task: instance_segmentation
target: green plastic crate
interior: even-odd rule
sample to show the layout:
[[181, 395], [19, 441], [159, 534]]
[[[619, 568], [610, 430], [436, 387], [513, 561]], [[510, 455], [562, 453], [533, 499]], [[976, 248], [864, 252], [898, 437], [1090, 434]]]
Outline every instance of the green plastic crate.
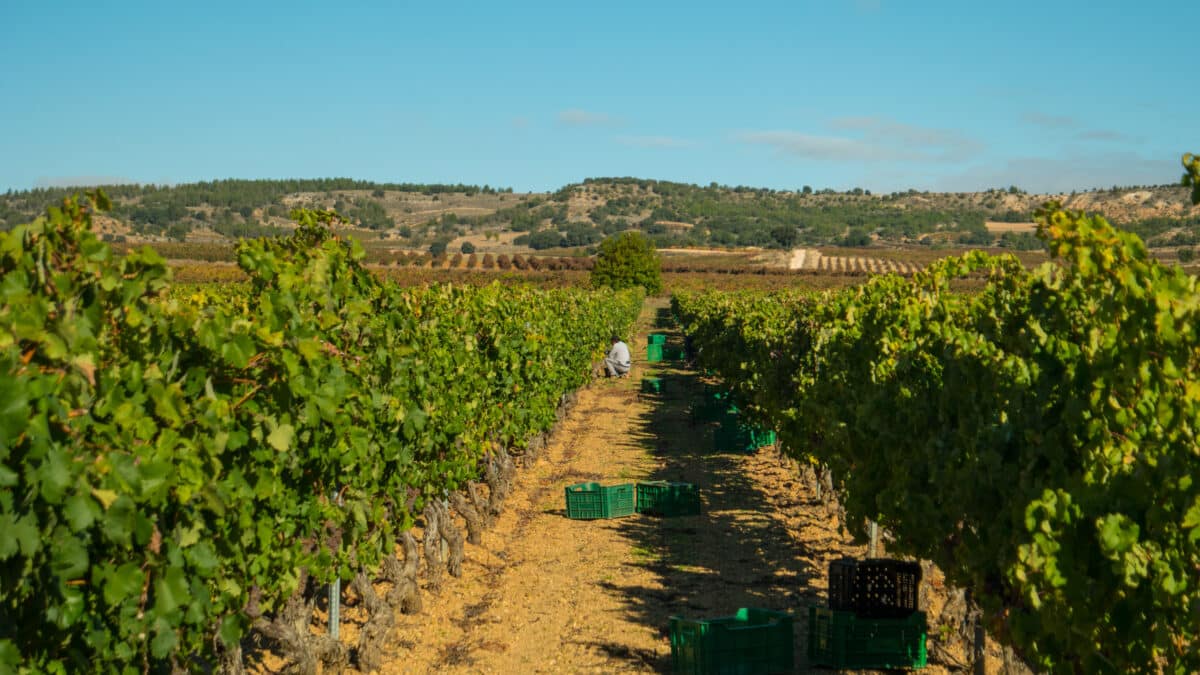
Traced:
[[667, 337], [665, 334], [650, 334], [648, 337], [648, 344], [655, 345], [665, 345]]
[[809, 613], [807, 654], [811, 664], [835, 668], [922, 669], [927, 663], [926, 638], [926, 617], [923, 611], [913, 612], [909, 617], [901, 619], [868, 619], [857, 617], [852, 611], [840, 611], [810, 606]]
[[658, 362], [663, 360], [664, 345], [658, 344], [647, 344], [647, 362]]
[[641, 391], [645, 393], [661, 393], [663, 388], [662, 379], [655, 377], [644, 377], [641, 381]]
[[762, 447], [773, 445], [776, 443], [776, 435], [775, 431], [750, 428], [749, 432], [751, 449], [756, 449]]
[[567, 516], [572, 519], [600, 519], [621, 517], [631, 515], [635, 512], [635, 492], [633, 483], [604, 486], [594, 482], [571, 485], [565, 488], [566, 508]]
[[691, 415], [693, 423], [708, 423], [716, 421], [722, 421], [732, 417], [736, 417], [737, 411], [736, 406], [723, 405], [718, 402], [706, 401], [693, 405], [691, 409]]
[[698, 488], [693, 484], [684, 482], [649, 481], [637, 483], [637, 512], [670, 517], [690, 515], [698, 515], [701, 511], [701, 503]]
[[736, 416], [737, 408], [730, 403], [731, 397], [730, 392], [720, 390], [708, 384], [703, 399], [693, 405], [691, 411], [694, 422], [710, 422], [724, 420], [731, 416]]
[[714, 451], [721, 452], [753, 452], [762, 447], [773, 445], [776, 441], [776, 435], [774, 431], [761, 429], [736, 421], [736, 408], [731, 408], [719, 427], [714, 431]]
[[756, 608], [741, 608], [736, 615], [703, 620], [690, 620], [675, 616], [669, 618], [669, 628], [674, 672], [692, 674], [726, 673], [742, 675], [792, 672], [794, 664], [793, 618], [785, 613]]

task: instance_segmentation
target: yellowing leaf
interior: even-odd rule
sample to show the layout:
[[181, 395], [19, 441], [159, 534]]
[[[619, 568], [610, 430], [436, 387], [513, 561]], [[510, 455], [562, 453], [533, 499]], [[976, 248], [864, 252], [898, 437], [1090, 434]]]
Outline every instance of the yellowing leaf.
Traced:
[[111, 490], [103, 489], [92, 489], [91, 493], [102, 505], [107, 510], [115, 502], [118, 497], [117, 493]]
[[293, 439], [295, 431], [293, 426], [289, 424], [282, 424], [270, 433], [266, 440], [269, 445], [278, 451], [283, 452], [288, 450]]

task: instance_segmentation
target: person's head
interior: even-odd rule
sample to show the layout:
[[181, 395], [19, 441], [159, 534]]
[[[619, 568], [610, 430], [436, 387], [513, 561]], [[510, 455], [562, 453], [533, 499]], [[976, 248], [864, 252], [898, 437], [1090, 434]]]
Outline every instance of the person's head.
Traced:
[[620, 340], [619, 336], [615, 335], [615, 334], [611, 336], [611, 344], [615, 344], [620, 341]]

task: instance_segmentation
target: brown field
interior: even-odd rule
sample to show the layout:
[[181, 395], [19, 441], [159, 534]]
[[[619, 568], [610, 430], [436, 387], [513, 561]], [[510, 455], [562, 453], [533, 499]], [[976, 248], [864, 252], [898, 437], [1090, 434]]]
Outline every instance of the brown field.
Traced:
[[1037, 223], [1031, 222], [1008, 222], [986, 221], [985, 226], [988, 231], [996, 234], [1011, 233], [1036, 232], [1037, 227]]

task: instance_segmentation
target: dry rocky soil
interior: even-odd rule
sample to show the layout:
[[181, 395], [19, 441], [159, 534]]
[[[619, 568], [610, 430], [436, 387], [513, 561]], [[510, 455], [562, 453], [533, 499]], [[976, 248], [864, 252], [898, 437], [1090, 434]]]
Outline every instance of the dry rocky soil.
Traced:
[[[839, 531], [836, 506], [822, 501], [796, 464], [769, 447], [752, 454], [714, 449], [713, 424], [694, 424], [688, 410], [702, 396], [704, 378], [677, 362], [648, 363], [636, 356], [631, 378], [597, 381], [579, 392], [577, 403], [559, 425], [538, 458], [519, 470], [504, 512], [477, 546], [466, 545], [462, 577], [423, 582], [424, 607], [420, 613], [399, 616], [384, 650], [381, 673], [644, 673], [672, 671], [669, 616], [704, 618], [730, 615], [741, 607], [760, 607], [794, 614], [795, 673], [818, 671], [805, 657], [809, 605], [826, 605], [828, 563], [842, 556], [866, 557], [867, 548]], [[574, 521], [565, 516], [564, 486], [589, 480], [609, 484], [658, 479], [695, 483], [702, 493], [702, 515], [667, 518], [640, 515], [608, 520]], [[970, 672], [971, 635], [960, 593], [944, 587], [939, 571], [925, 564], [920, 603], [928, 617], [929, 673]], [[989, 641], [985, 665], [988, 673], [1026, 672]], [[640, 321], [633, 351], [644, 353], [645, 337], [666, 305], [650, 302]], [[342, 642], [354, 645], [363, 615], [361, 608], [343, 607]], [[661, 378], [662, 394], [640, 394], [640, 380], [647, 376]], [[274, 671], [287, 665], [267, 655], [251, 671]]]

